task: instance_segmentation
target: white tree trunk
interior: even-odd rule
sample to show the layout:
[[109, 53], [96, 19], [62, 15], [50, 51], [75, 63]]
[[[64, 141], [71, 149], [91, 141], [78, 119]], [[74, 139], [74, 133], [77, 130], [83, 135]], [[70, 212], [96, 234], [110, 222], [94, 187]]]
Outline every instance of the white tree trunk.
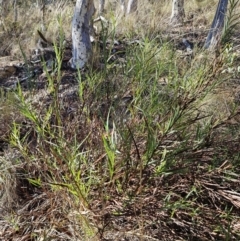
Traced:
[[120, 0], [121, 8], [121, 9], [125, 14], [125, 7], [126, 9], [125, 4], [125, 0]]
[[138, 0], [129, 0], [128, 3], [127, 7], [126, 14], [129, 14], [137, 11], [137, 8]]
[[[103, 13], [105, 4], [105, 0], [99, 0], [99, 15], [101, 15]], [[122, 11], [125, 12], [125, 0], [117, 0], [120, 1]]]
[[170, 23], [175, 25], [176, 24], [182, 24], [185, 16], [184, 5], [184, 0], [172, 0], [172, 12], [171, 19]]
[[71, 67], [75, 69], [80, 68], [80, 69], [84, 67], [90, 59], [92, 55], [92, 48], [90, 38], [90, 21], [95, 11], [93, 0], [77, 0], [73, 18], [72, 25], [72, 42], [73, 46], [72, 51]]
[[101, 15], [103, 13], [105, 4], [105, 0], [99, 0], [99, 15]]
[[219, 0], [214, 19], [212, 23], [211, 28], [208, 34], [207, 38], [205, 42], [204, 47], [208, 49], [212, 49], [216, 48], [219, 43], [220, 43], [222, 35], [222, 30], [224, 26], [225, 15], [227, 10], [228, 2], [228, 0]]

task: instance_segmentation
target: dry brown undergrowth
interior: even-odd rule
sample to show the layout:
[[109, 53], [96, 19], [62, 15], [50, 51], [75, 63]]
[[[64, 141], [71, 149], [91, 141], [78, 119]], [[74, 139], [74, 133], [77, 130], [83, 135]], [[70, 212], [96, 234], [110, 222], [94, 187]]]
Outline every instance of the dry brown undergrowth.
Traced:
[[[19, 104], [14, 98], [17, 80], [23, 80], [27, 73], [26, 64], [13, 71], [10, 66], [0, 84], [2, 88], [0, 115], [0, 165], [1, 169], [0, 182], [1, 205], [0, 210], [0, 240], [140, 240], [239, 240], [240, 227], [239, 212], [240, 205], [239, 154], [239, 114], [227, 118], [231, 103], [236, 102], [237, 89], [239, 76], [221, 85], [202, 107], [204, 111], [216, 112], [216, 118], [211, 120], [213, 127], [205, 138], [203, 147], [194, 149], [195, 139], [189, 141], [187, 146], [173, 154], [174, 165], [161, 175], [156, 174], [155, 163], [149, 164], [139, 175], [140, 161], [144, 156], [147, 141], [146, 134], [141, 128], [146, 120], [138, 113], [127, 121], [128, 126], [124, 129], [119, 123], [120, 134], [131, 144], [127, 145], [120, 139], [118, 149], [121, 154], [117, 155], [117, 173], [111, 182], [104, 168], [108, 156], [103, 146], [103, 136], [107, 137], [115, 132], [107, 132], [102, 121], [107, 119], [110, 106], [116, 103], [117, 109], [126, 100], [131, 102], [137, 94], [131, 82], [127, 86], [121, 85], [126, 75], [120, 71], [117, 76], [111, 75], [102, 80], [100, 75], [91, 75], [103, 82], [96, 84], [95, 91], [91, 92], [90, 82], [81, 100], [79, 93], [79, 84], [76, 72], [66, 69], [62, 70], [62, 79], [57, 87], [59, 113], [55, 112], [49, 117], [50, 129], [57, 135], [40, 137], [35, 123], [19, 114]], [[49, 92], [47, 74], [42, 72], [42, 64], [37, 64], [29, 70], [37, 74], [33, 78], [33, 87], [29, 89], [28, 83], [24, 81], [21, 84], [23, 95], [30, 101], [37, 112], [39, 120], [45, 116], [46, 110], [54, 101], [54, 92]], [[88, 136], [87, 140], [80, 146], [79, 152], [88, 160], [81, 165], [81, 177], [87, 184], [89, 169], [102, 174], [103, 183], [99, 182], [97, 174], [91, 187], [87, 200], [73, 192], [77, 185], [71, 175], [67, 176], [69, 167], [66, 161], [72, 153], [75, 141], [80, 144]], [[181, 49], [182, 35], [201, 47], [206, 31], [197, 29], [194, 22], [168, 33], [163, 25], [163, 39], [170, 39], [176, 49]], [[162, 140], [161, 144], [170, 150], [177, 149], [182, 142], [181, 136], [171, 133]], [[13, 130], [13, 122], [19, 124], [20, 139], [24, 149], [9, 144]], [[191, 58], [182, 56], [181, 51], [179, 68], [180, 76], [184, 76], [184, 68], [194, 62]], [[146, 24], [151, 31], [156, 25], [159, 16], [155, 20], [145, 22], [140, 18], [137, 34], [143, 35], [142, 25]], [[121, 44], [114, 47], [116, 52], [121, 46], [121, 51], [116, 56], [117, 60], [125, 57], [122, 51], [126, 49], [131, 40], [120, 40]], [[215, 71], [211, 61], [209, 64], [213, 70], [207, 77], [213, 78], [221, 76], [225, 62], [219, 63], [219, 68]], [[88, 71], [81, 76], [85, 82], [89, 81]], [[130, 48], [134, 46], [141, 37], [136, 37]], [[126, 30], [123, 26], [119, 32], [121, 37]], [[62, 145], [60, 149], [54, 149], [55, 144]], [[224, 73], [223, 77], [229, 80], [229, 74]], [[214, 122], [220, 115], [221, 123]], [[48, 161], [53, 161], [55, 165], [49, 165]], [[203, 17], [199, 14], [194, 21]], [[162, 158], [158, 153], [154, 158]], [[111, 94], [101, 95], [102, 91]], [[143, 98], [147, 101], [148, 92]], [[41, 177], [40, 185], [36, 180]], [[23, 37], [30, 33], [24, 32]], [[57, 79], [55, 72], [53, 79]], [[99, 69], [92, 71], [98, 73]], [[61, 120], [56, 117], [58, 113]]]

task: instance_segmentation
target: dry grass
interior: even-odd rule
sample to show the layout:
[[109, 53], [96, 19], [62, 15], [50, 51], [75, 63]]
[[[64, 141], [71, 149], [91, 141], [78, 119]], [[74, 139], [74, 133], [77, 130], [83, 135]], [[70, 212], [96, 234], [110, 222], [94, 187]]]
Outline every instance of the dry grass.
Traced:
[[[120, 5], [113, 1], [106, 1], [106, 9], [111, 9], [106, 12], [106, 18], [112, 22], [113, 16], [118, 16], [114, 22], [114, 26], [118, 34], [131, 34], [133, 32], [142, 36], [159, 33], [168, 29], [168, 22], [171, 11], [171, 4], [167, 2], [156, 1], [151, 5], [148, 0], [145, 0], [139, 7], [139, 14], [130, 16], [123, 19]], [[2, 28], [2, 45], [0, 51], [1, 56], [10, 55], [18, 59], [22, 57], [21, 52], [19, 49], [19, 42], [27, 54], [28, 53], [35, 48], [38, 39], [37, 30], [42, 30], [42, 10], [28, 3], [30, 7], [27, 11], [25, 8], [18, 8], [18, 19], [17, 23], [13, 23], [13, 10], [6, 11], [5, 16], [0, 27]], [[50, 41], [56, 41], [58, 37], [58, 17], [62, 17], [62, 25], [66, 38], [70, 40], [71, 32], [71, 20], [74, 7], [73, 3], [69, 0], [51, 5], [46, 5], [44, 23], [46, 31], [45, 34]], [[199, 27], [203, 28], [204, 26], [209, 25], [213, 17], [216, 2], [215, 0], [210, 9], [208, 5], [201, 9], [199, 14], [199, 8], [195, 2], [191, 1], [186, 3], [186, 9], [187, 17], [194, 15], [193, 25], [197, 27], [191, 30], [196, 31]], [[97, 0], [96, 2], [96, 8], [98, 7]], [[204, 12], [204, 17], [200, 12]], [[4, 41], [4, 39], [8, 39], [8, 41]]]
[[[104, 30], [98, 22], [98, 33], [94, 47], [94, 63], [80, 73], [74, 72], [61, 65], [61, 54], [56, 54], [57, 65], [47, 72], [44, 63], [28, 64], [28, 53], [37, 42], [36, 30], [41, 28], [41, 12], [32, 6], [32, 15], [24, 8], [19, 8], [19, 21], [13, 24], [10, 10], [5, 19], [6, 27], [2, 39], [7, 39], [0, 48], [1, 55], [11, 54], [11, 58], [23, 58], [22, 53], [26, 54], [25, 63], [9, 76], [0, 79], [0, 83], [3, 93], [0, 98], [0, 240], [9, 240], [138, 240], [240, 240], [239, 217], [240, 200], [239, 179], [239, 112], [238, 91], [239, 73], [235, 70], [239, 63], [237, 52], [239, 38], [235, 36], [235, 44], [216, 54], [204, 52], [200, 49], [214, 13], [207, 3], [203, 13], [197, 10], [199, 5], [189, 2], [186, 6], [186, 23], [179, 28], [169, 29], [167, 22], [172, 8], [168, 1], [156, 1], [153, 8], [147, 0], [140, 6], [138, 15], [123, 17], [114, 3], [106, 3], [113, 9], [105, 14], [110, 23]], [[61, 42], [60, 29], [64, 28], [64, 36], [69, 39], [71, 16], [74, 6], [66, 2], [48, 6], [46, 13], [46, 37], [52, 41]], [[193, 55], [187, 55], [181, 44], [182, 36], [193, 41], [195, 46]], [[20, 81], [33, 72], [27, 81]], [[63, 21], [57, 21], [60, 13]], [[20, 41], [23, 52], [19, 48]], [[117, 18], [112, 16], [117, 12]]]

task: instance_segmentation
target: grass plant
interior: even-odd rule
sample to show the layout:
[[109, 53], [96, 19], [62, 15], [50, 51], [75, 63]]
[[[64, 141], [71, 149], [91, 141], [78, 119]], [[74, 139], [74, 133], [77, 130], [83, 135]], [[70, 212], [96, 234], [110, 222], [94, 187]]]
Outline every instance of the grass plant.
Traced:
[[[98, 37], [99, 44], [95, 43], [92, 63], [84, 70], [69, 73], [62, 68], [64, 59], [65, 19], [62, 15], [55, 18], [58, 25], [58, 41], [54, 41], [55, 62], [50, 71], [47, 67], [47, 60], [42, 60], [41, 64], [43, 71], [42, 77], [46, 82], [43, 90], [33, 86], [29, 92], [19, 81], [15, 90], [1, 95], [0, 132], [4, 136], [0, 139], [5, 145], [0, 145], [0, 227], [0, 236], [5, 240], [26, 238], [28, 240], [138, 240], [238, 240], [240, 235], [238, 214], [239, 210], [239, 107], [233, 96], [235, 87], [232, 83], [235, 76], [224, 69], [235, 66], [237, 57], [232, 52], [232, 48], [224, 48], [216, 55], [210, 52], [198, 50], [190, 57], [176, 50], [176, 40], [183, 36], [172, 38], [163, 34], [167, 26], [152, 28], [154, 22], [139, 16], [134, 16], [140, 20], [136, 28], [126, 26], [119, 27], [119, 19], [112, 16], [111, 22], [107, 27], [101, 22]], [[24, 54], [25, 63], [29, 64], [22, 44], [20, 49]], [[168, 10], [169, 6], [162, 3], [158, 3]], [[149, 10], [151, 5], [146, 5], [145, 11]], [[68, 81], [64, 81], [66, 76], [70, 76]], [[149, 29], [143, 29], [144, 23]], [[32, 66], [27, 66], [29, 72]], [[164, 14], [160, 16], [164, 20]]]

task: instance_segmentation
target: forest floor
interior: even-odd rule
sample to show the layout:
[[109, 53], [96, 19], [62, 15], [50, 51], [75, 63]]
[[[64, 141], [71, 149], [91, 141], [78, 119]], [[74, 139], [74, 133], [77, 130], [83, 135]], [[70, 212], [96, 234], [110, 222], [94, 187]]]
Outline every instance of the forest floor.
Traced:
[[[9, 39], [13, 42], [4, 41], [1, 47], [0, 68], [0, 240], [106, 240], [110, 241], [125, 240], [240, 240], [240, 234], [240, 121], [240, 34], [234, 31], [228, 42], [221, 45], [217, 51], [207, 51], [202, 49], [211, 21], [203, 16], [212, 16], [209, 9], [190, 9], [184, 25], [170, 28], [165, 15], [160, 15], [164, 25], [158, 28], [153, 21], [136, 15], [116, 20], [111, 14], [105, 16], [111, 23], [100, 22], [93, 44], [93, 60], [81, 71], [72, 70], [68, 64], [71, 54], [71, 39], [65, 31], [60, 16], [56, 15], [57, 33], [53, 46], [50, 42], [40, 50], [25, 43], [33, 34], [26, 31], [24, 25], [15, 32], [17, 24], [13, 23], [3, 30], [0, 40]], [[193, 51], [188, 52], [182, 41], [183, 37], [193, 44]], [[70, 19], [71, 11], [65, 11], [62, 19]], [[160, 11], [156, 8], [151, 14], [158, 16]], [[117, 25], [115, 21], [122, 21], [123, 25]], [[146, 5], [147, 12], [151, 5]]]

